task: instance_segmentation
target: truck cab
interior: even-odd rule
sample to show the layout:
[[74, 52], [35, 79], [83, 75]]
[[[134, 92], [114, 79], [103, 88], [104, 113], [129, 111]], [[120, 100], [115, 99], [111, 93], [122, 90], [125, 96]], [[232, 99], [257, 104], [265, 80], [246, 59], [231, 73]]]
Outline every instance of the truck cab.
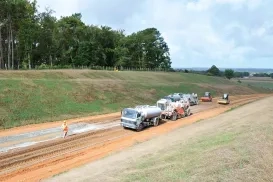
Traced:
[[168, 98], [169, 97], [164, 97], [164, 98], [157, 101], [157, 107], [161, 109], [161, 111], [162, 111], [166, 110], [168, 106], [169, 106], [172, 101], [173, 103], [172, 99]]
[[139, 113], [136, 109], [132, 108], [126, 108], [122, 110], [121, 121], [121, 125], [125, 128], [127, 128], [136, 129], [138, 125], [141, 121], [141, 113]]

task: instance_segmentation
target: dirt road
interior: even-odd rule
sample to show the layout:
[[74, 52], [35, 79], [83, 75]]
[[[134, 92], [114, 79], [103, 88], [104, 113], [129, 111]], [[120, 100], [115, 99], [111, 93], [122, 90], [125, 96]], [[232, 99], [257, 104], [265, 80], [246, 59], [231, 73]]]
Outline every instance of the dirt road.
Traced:
[[[231, 97], [231, 104], [226, 106], [218, 105], [215, 100], [213, 103], [203, 103], [198, 106], [192, 107], [193, 115], [187, 118], [183, 118], [175, 122], [167, 122], [162, 124], [157, 127], [151, 127], [139, 133], [129, 130], [125, 130], [119, 126], [106, 129], [102, 129], [97, 131], [90, 131], [73, 135], [65, 139], [57, 139], [41, 143], [31, 146], [7, 152], [0, 155], [0, 181], [35, 181], [52, 176], [81, 165], [101, 158], [113, 152], [119, 151], [126, 147], [130, 146], [137, 142], [145, 141], [154, 136], [162, 134], [184, 125], [190, 124], [199, 120], [209, 118], [217, 115], [227, 110], [232, 107], [247, 103], [266, 96], [267, 95], [247, 95], [241, 96]], [[5, 131], [0, 134], [6, 136], [14, 134], [19, 134], [23, 132], [28, 132], [43, 128], [44, 129], [55, 126], [60, 126], [60, 122], [36, 125], [13, 129]], [[115, 113], [104, 116], [100, 116], [85, 118], [81, 118], [74, 120], [69, 120], [70, 124], [84, 121], [89, 123], [100, 122], [106, 122], [112, 119], [115, 120], [118, 118], [120, 113]]]
[[121, 152], [105, 158], [42, 181], [50, 182], [73, 181], [90, 181], [94, 182], [107, 181], [117, 182], [124, 181], [216, 181], [272, 181], [272, 164], [273, 160], [272, 155], [273, 141], [272, 106], [273, 96], [268, 99], [264, 99], [234, 110], [206, 120], [189, 125], [153, 139], [131, 147]]

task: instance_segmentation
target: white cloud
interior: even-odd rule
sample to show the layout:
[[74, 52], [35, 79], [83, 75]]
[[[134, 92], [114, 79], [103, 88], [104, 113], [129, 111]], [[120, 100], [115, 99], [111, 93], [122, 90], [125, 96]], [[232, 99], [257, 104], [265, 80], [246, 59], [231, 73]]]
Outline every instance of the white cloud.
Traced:
[[[123, 29], [128, 33], [150, 27], [156, 27], [162, 34], [169, 46], [172, 60], [174, 67], [181, 66], [185, 67], [192, 66], [209, 66], [213, 64], [222, 67], [264, 67], [273, 66], [269, 58], [273, 56], [272, 45], [273, 47], [273, 14], [271, 8], [273, 4], [273, 0], [170, 0], [140, 0], [136, 1], [120, 0], [68, 0], [50, 0], [37, 0], [41, 7], [49, 6], [56, 11], [57, 16], [66, 16], [76, 12], [81, 12], [83, 16], [83, 20], [89, 24], [107, 25], [114, 28]], [[268, 59], [261, 59], [266, 56]]]

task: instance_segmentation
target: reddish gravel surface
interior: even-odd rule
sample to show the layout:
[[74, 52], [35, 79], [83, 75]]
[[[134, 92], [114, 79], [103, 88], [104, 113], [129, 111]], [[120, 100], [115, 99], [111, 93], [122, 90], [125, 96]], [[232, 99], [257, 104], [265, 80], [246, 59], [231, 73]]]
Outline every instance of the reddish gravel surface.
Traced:
[[[200, 105], [192, 107], [193, 115], [178, 120], [174, 122], [165, 122], [156, 127], [150, 127], [140, 132], [136, 132], [131, 130], [126, 130], [119, 126], [113, 128], [96, 131], [92, 131], [70, 136], [65, 139], [58, 139], [37, 144], [32, 146], [14, 150], [0, 155], [0, 181], [38, 181], [41, 179], [46, 178], [65, 171], [84, 164], [101, 158], [109, 154], [130, 146], [137, 142], [145, 141], [154, 136], [163, 134], [181, 126], [193, 123], [201, 119], [206, 119], [217, 115], [231, 108], [268, 96], [269, 95], [258, 94], [260, 95], [249, 95], [230, 97], [231, 104], [227, 105], [218, 105], [215, 98], [212, 103], [201, 103]], [[0, 136], [12, 135], [27, 132], [34, 131], [38, 129], [44, 129], [52, 127], [60, 126], [61, 121], [57, 122], [20, 127], [4, 131], [1, 131]], [[86, 122], [90, 123], [99, 122], [107, 122], [110, 120], [114, 121], [120, 118], [120, 113], [114, 113], [109, 115], [80, 118], [68, 120], [68, 124], [79, 122]]]

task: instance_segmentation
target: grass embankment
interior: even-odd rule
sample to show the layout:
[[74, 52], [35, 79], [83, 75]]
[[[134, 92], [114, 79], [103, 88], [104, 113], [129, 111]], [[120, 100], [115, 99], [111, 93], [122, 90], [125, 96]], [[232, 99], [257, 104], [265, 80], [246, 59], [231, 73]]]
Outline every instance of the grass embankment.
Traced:
[[[241, 84], [245, 86], [250, 86], [258, 88], [270, 89], [273, 90], [273, 79], [268, 77], [252, 77], [248, 78], [244, 78], [239, 80], [243, 83]], [[236, 81], [239, 79], [234, 79], [234, 81]]]
[[137, 104], [154, 104], [161, 97], [174, 92], [194, 92], [200, 95], [209, 90], [213, 95], [222, 94], [222, 92], [228, 92], [232, 94], [248, 94], [266, 91], [259, 88], [242, 86], [238, 83], [231, 82], [225, 79], [192, 74], [153, 72], [123, 72], [103, 71], [81, 70], [49, 70], [47, 71], [0, 71], [0, 127], [7, 128], [35, 123], [44, 122], [93, 114], [114, 112], [119, 110], [124, 107], [133, 106]]

